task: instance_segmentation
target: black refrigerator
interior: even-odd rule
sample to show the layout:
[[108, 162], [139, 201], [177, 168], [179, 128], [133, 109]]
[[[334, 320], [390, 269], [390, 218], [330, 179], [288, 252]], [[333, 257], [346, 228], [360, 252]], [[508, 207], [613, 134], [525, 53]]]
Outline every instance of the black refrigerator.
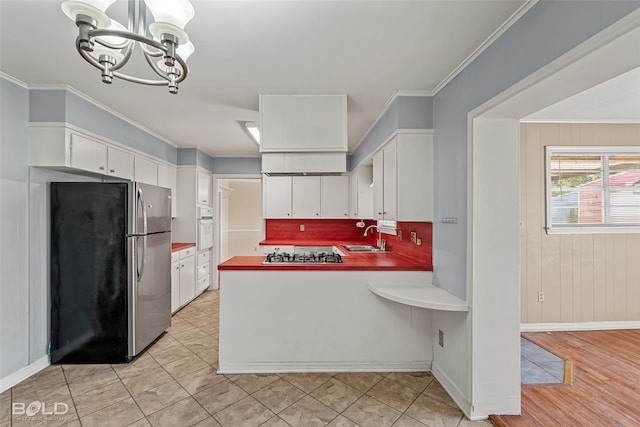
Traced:
[[171, 318], [171, 195], [168, 189], [132, 182], [115, 183], [53, 182], [50, 187], [51, 230], [50, 243], [50, 293], [51, 363], [123, 363], [129, 361], [143, 350], [170, 326]]

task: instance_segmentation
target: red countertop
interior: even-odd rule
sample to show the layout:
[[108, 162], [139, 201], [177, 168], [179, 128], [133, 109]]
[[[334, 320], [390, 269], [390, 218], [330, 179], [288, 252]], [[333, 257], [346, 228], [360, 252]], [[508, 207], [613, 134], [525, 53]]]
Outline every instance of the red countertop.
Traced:
[[195, 247], [195, 243], [172, 243], [172, 252], [174, 252], [189, 248], [190, 247]]
[[298, 246], [336, 246], [346, 255], [342, 257], [344, 264], [262, 264], [266, 256], [236, 256], [224, 262], [218, 266], [218, 270], [312, 270], [335, 271], [433, 271], [433, 266], [422, 264], [418, 261], [404, 255], [392, 252], [380, 253], [360, 253], [350, 252], [343, 248], [341, 244], [362, 244], [362, 242], [343, 242], [339, 244], [324, 240], [306, 240], [302, 242], [294, 242], [272, 241], [262, 241], [261, 245], [290, 245], [294, 244]]

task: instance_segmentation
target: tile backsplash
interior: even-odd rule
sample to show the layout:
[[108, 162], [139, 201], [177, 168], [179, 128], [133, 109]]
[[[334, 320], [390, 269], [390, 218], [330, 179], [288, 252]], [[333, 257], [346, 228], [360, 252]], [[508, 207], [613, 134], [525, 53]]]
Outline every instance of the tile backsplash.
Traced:
[[[378, 233], [370, 231], [367, 237], [363, 237], [363, 229], [356, 227], [357, 220], [353, 219], [266, 219], [265, 240], [296, 241], [316, 241], [355, 242], [360, 241], [375, 244]], [[383, 234], [383, 238], [387, 241], [387, 248], [399, 254], [413, 258], [422, 262], [426, 265], [432, 265], [432, 222], [397, 222], [398, 236]], [[422, 245], [417, 245], [411, 242], [411, 232], [415, 232], [417, 239], [421, 239]], [[366, 226], [375, 225], [377, 221], [371, 220], [365, 220]], [[299, 230], [303, 225], [304, 231]]]

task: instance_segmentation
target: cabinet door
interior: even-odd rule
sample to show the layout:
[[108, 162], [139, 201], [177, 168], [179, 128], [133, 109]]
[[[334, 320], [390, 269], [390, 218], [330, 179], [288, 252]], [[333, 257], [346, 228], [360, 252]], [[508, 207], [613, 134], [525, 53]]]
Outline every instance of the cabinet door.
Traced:
[[180, 262], [173, 262], [171, 265], [171, 312], [174, 313], [180, 306]]
[[177, 185], [176, 168], [172, 166], [163, 164], [158, 164], [158, 186], [171, 189], [171, 216], [175, 218], [177, 209]]
[[320, 176], [293, 176], [293, 218], [320, 218], [321, 208], [320, 203], [321, 185], [320, 185]]
[[346, 95], [260, 95], [261, 152], [332, 151], [347, 151], [347, 99]]
[[395, 138], [383, 148], [383, 215], [385, 220], [397, 220], [397, 184], [396, 151], [397, 144]]
[[263, 189], [263, 214], [264, 218], [292, 218], [292, 177], [288, 176], [271, 176], [263, 175], [262, 181]]
[[349, 217], [349, 176], [321, 176], [321, 216], [324, 218], [338, 218], [345, 219]]
[[433, 221], [433, 134], [409, 134], [407, 135], [399, 135], [397, 139], [397, 185], [398, 221]]
[[371, 185], [372, 181], [372, 165], [358, 167], [352, 176], [351, 191], [357, 193], [351, 196], [352, 210], [351, 215], [356, 218], [365, 219], [373, 219], [373, 189]]
[[108, 175], [129, 180], [134, 180], [134, 155], [130, 152], [109, 146], [107, 150]]
[[357, 171], [353, 171], [349, 176], [349, 216], [352, 218], [358, 218], [358, 176]]
[[70, 163], [71, 167], [96, 173], [103, 174], [107, 174], [107, 146], [104, 144], [77, 134], [71, 134], [70, 149], [71, 154], [70, 159]]
[[158, 172], [157, 171], [157, 163], [147, 159], [139, 156], [134, 156], [134, 177], [135, 181], [152, 185], [157, 185]]
[[195, 284], [195, 257], [191, 256], [180, 260], [180, 304], [181, 306], [189, 302], [194, 298], [196, 293]]
[[211, 206], [212, 199], [211, 196], [211, 176], [209, 173], [198, 171], [197, 174], [197, 204]]
[[384, 219], [383, 213], [384, 211], [384, 202], [383, 198], [384, 190], [383, 151], [379, 150], [373, 157], [373, 195], [374, 219]]

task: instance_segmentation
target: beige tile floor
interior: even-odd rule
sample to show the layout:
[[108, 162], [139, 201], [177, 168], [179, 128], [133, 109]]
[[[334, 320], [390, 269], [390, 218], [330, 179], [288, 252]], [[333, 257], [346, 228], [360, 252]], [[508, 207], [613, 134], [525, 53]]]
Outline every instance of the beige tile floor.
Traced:
[[[124, 365], [52, 365], [0, 395], [0, 427], [11, 426], [221, 426], [241, 427], [262, 426], [274, 427], [351, 426], [375, 427], [460, 426], [490, 426], [489, 421], [469, 422], [440, 385], [430, 373], [336, 373], [250, 375], [218, 375], [218, 291], [208, 291], [172, 317], [172, 325], [162, 337], [131, 363]], [[64, 414], [43, 415], [42, 409], [33, 416], [12, 414], [12, 401], [28, 409], [33, 402], [44, 402], [47, 414], [53, 412], [53, 403], [58, 402], [59, 412], [64, 412], [63, 402], [70, 409]]]

